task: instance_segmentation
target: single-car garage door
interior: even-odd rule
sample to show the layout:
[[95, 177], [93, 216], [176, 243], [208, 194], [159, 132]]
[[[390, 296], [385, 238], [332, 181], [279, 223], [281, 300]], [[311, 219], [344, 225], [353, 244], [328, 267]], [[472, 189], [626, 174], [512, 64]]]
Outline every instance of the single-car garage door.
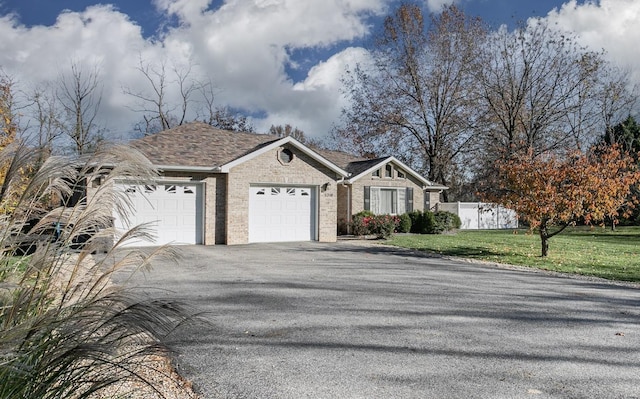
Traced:
[[152, 245], [175, 244], [202, 244], [203, 213], [202, 186], [197, 184], [171, 184], [135, 185], [122, 183], [117, 185], [117, 190], [126, 193], [133, 206], [133, 210], [129, 216], [128, 222], [114, 214], [115, 220], [115, 225], [117, 229], [125, 230], [144, 223], [148, 223], [154, 237], [153, 242], [131, 240], [127, 245]]
[[304, 241], [316, 240], [316, 200], [315, 187], [253, 186], [250, 189], [249, 212], [249, 242], [253, 243], [260, 242], [271, 242]]

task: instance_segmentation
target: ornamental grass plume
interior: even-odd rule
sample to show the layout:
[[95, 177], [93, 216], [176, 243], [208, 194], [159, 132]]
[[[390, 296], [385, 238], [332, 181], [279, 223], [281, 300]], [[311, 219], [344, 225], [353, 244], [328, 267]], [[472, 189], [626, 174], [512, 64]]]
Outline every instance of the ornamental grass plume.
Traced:
[[[0, 152], [0, 167], [8, 167], [0, 192], [0, 210], [7, 201], [12, 201], [11, 210], [0, 215], [0, 398], [15, 399], [94, 398], [107, 388], [133, 381], [146, 385], [163, 397], [162, 391], [138, 372], [150, 355], [165, 355], [168, 349], [162, 344], [164, 338], [183, 322], [195, 316], [186, 306], [169, 300], [151, 300], [132, 289], [111, 285], [110, 277], [117, 271], [145, 268], [154, 256], [173, 256], [166, 247], [149, 251], [119, 249], [128, 239], [149, 237], [149, 231], [142, 225], [124, 233], [114, 231], [112, 224], [113, 211], [125, 217], [132, 207], [125, 194], [113, 189], [116, 178], [143, 182], [153, 178], [155, 173], [149, 162], [138, 152], [123, 146], [106, 147], [87, 157], [41, 157], [39, 153], [18, 143]], [[100, 249], [106, 250], [106, 254], [93, 255]]]

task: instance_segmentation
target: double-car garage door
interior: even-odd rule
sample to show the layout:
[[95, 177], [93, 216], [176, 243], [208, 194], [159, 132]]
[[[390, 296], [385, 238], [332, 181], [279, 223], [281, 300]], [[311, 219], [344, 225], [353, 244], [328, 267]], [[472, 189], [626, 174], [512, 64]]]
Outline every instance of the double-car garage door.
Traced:
[[[174, 184], [160, 183], [149, 185], [117, 184], [117, 190], [127, 195], [133, 208], [127, 219], [115, 214], [115, 228], [123, 230], [145, 223], [154, 237], [153, 241], [132, 240], [126, 244], [131, 245], [196, 244], [203, 243], [204, 208], [203, 187], [199, 184]], [[317, 213], [316, 189], [312, 187], [265, 186], [251, 186], [249, 192], [248, 241], [252, 243], [263, 242], [308, 241], [317, 239], [316, 217]]]

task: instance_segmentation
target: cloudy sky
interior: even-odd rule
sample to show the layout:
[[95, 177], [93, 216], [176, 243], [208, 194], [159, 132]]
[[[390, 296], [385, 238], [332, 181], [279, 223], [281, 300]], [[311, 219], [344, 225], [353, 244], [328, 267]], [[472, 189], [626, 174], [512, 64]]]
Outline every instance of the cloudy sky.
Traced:
[[[340, 78], [343, 71], [366, 57], [366, 47], [380, 25], [381, 18], [399, 4], [394, 0], [116, 0], [100, 3], [90, 0], [0, 0], [0, 66], [24, 88], [39, 86], [56, 79], [75, 62], [90, 68], [98, 66], [103, 87], [101, 110], [102, 123], [114, 137], [127, 137], [142, 116], [131, 109], [137, 107], [133, 98], [123, 93], [123, 88], [141, 92], [149, 89], [137, 67], [139, 63], [175, 65], [179, 68], [192, 67], [191, 76], [202, 81], [212, 79], [217, 89], [216, 102], [250, 114], [257, 131], [266, 131], [271, 124], [290, 124], [298, 127], [311, 137], [324, 137], [338, 119], [343, 104], [340, 94]], [[563, 1], [557, 0], [424, 0], [425, 12], [437, 12], [443, 4], [455, 3], [470, 15], [476, 15], [495, 26], [533, 17], [545, 18], [580, 35], [584, 44], [607, 51], [611, 59], [634, 72], [640, 83], [640, 53], [636, 50], [640, 39], [640, 0]]]

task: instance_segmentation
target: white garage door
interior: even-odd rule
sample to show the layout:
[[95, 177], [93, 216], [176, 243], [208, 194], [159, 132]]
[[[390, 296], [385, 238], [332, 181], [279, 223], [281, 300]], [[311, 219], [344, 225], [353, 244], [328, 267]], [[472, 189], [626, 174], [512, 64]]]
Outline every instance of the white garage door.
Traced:
[[202, 210], [203, 206], [201, 185], [175, 184], [138, 185], [118, 184], [117, 189], [127, 194], [133, 205], [133, 211], [129, 217], [128, 223], [115, 214], [115, 225], [117, 229], [127, 230], [132, 227], [145, 223], [150, 223], [150, 227], [155, 238], [153, 242], [141, 241], [131, 241], [126, 245], [152, 245], [175, 244], [202, 244]]
[[250, 188], [249, 215], [249, 242], [275, 242], [298, 241], [308, 241], [316, 239], [316, 210], [315, 189], [311, 187], [288, 187], [256, 186]]

